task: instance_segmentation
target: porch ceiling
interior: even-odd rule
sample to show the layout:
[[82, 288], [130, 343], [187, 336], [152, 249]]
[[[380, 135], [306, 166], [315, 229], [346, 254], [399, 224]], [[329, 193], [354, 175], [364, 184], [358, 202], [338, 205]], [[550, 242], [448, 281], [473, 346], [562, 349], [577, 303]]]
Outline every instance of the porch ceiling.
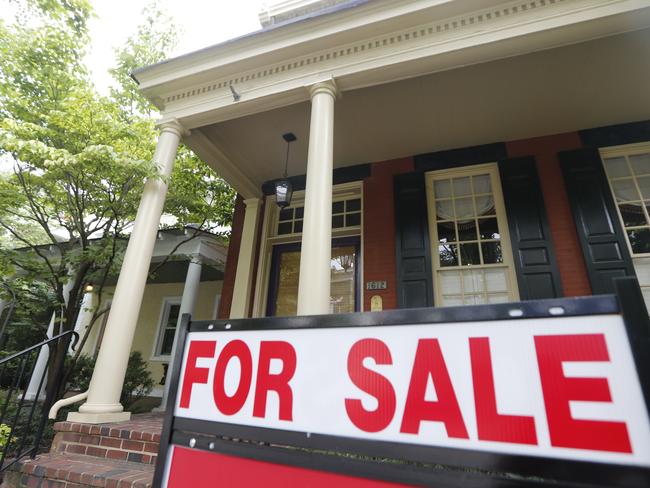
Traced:
[[[344, 92], [335, 109], [335, 167], [393, 159], [423, 153], [500, 141], [515, 140], [619, 123], [650, 119], [650, 28], [620, 35], [470, 66], [377, 86]], [[196, 129], [187, 142], [192, 146], [197, 136], [210, 141], [254, 184], [259, 185], [282, 174], [286, 147], [281, 135], [285, 132], [294, 132], [298, 139], [292, 147], [289, 175], [298, 175], [306, 172], [310, 106], [308, 101]]]

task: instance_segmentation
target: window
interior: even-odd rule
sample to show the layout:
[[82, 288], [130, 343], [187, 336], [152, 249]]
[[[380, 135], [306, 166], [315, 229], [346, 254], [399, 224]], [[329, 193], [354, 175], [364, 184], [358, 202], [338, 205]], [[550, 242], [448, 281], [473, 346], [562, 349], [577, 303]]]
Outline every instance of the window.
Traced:
[[[333, 201], [332, 206], [332, 229], [356, 227], [361, 225], [361, 198], [349, 198]], [[302, 233], [304, 212], [304, 206], [300, 206], [288, 207], [279, 211], [276, 233], [278, 235], [298, 234]]]
[[175, 333], [180, 310], [180, 298], [166, 298], [163, 303], [158, 330], [155, 354], [156, 357], [167, 357], [171, 356]]
[[[343, 313], [359, 311], [359, 289], [358, 285], [359, 269], [359, 238], [352, 238], [334, 239], [332, 246], [332, 255], [330, 263], [331, 274], [330, 297], [330, 308], [329, 313]], [[297, 310], [298, 286], [300, 263], [300, 243], [274, 246], [271, 267], [271, 278], [267, 309], [267, 316], [288, 316], [295, 315]]]
[[499, 303], [517, 300], [518, 296], [512, 264], [512, 258], [507, 231], [507, 225], [497, 166], [492, 164], [431, 172], [426, 175], [429, 216], [429, 227], [432, 245], [435, 300], [436, 306], [447, 306], [469, 304]]
[[621, 153], [617, 153], [607, 156], [605, 151], [603, 159], [605, 169], [619, 214], [631, 251], [632, 255], [650, 255], [650, 219], [649, 215], [650, 199], [650, 148], [648, 151]]
[[650, 143], [642, 143], [604, 149], [600, 151], [606, 173], [617, 209], [620, 221], [625, 233], [631, 255], [634, 268], [647, 306], [650, 307]]

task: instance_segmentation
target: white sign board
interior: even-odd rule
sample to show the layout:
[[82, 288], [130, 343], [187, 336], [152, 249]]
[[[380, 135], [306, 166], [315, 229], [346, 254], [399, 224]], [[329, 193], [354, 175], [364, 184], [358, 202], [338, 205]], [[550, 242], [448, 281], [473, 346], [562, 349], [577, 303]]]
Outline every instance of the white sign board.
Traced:
[[620, 315], [585, 316], [457, 323], [389, 326], [205, 332], [191, 332], [187, 337], [174, 416], [233, 424], [344, 437], [502, 453], [650, 467], [650, 423], [625, 327]]

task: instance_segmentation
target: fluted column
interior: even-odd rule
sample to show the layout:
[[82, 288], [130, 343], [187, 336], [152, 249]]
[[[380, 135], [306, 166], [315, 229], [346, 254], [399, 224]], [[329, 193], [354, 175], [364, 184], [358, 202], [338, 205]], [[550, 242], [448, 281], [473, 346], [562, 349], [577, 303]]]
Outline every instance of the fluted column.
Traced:
[[330, 288], [331, 233], [333, 160], [334, 101], [337, 95], [337, 88], [333, 79], [310, 86], [310, 94], [312, 103], [305, 194], [304, 214], [300, 266], [298, 300], [297, 315], [329, 314]]
[[68, 415], [68, 420], [73, 421], [91, 423], [118, 422], [130, 419], [130, 413], [124, 411], [119, 401], [140, 309], [160, 220], [167, 192], [166, 178], [171, 174], [178, 147], [183, 130], [180, 124], [171, 122], [162, 126], [153, 160], [159, 169], [160, 177], [153, 177], [146, 181], [133, 228], [125, 254], [121, 270], [116, 287], [103, 338], [89, 387], [87, 401], [79, 408], [79, 412], [73, 412]]

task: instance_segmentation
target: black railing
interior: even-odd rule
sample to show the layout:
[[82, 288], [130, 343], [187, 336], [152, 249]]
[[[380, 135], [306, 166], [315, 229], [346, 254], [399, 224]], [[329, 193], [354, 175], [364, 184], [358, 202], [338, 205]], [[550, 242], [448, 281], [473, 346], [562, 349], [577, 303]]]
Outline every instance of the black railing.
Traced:
[[[71, 345], [75, 346], [79, 337], [75, 331], [67, 331], [24, 350], [0, 360], [0, 472], [4, 471], [19, 460], [27, 456], [34, 458], [38, 453], [47, 421], [48, 412], [61, 385], [66, 354], [58, 354], [53, 369], [50, 373], [51, 386], [47, 388], [48, 371], [46, 366], [40, 372], [36, 370], [39, 355], [44, 348], [48, 348], [49, 352], [62, 348], [67, 352]], [[28, 392], [30, 383], [34, 387]]]

